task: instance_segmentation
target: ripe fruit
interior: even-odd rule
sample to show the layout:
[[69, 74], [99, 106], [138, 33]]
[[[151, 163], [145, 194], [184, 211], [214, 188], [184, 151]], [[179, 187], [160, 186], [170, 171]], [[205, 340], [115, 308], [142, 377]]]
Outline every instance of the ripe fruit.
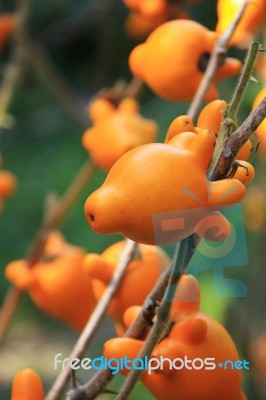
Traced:
[[14, 378], [12, 387], [11, 400], [44, 400], [44, 393], [42, 383], [40, 378], [36, 372], [31, 369], [24, 369], [17, 372]]
[[[125, 330], [125, 326], [123, 322], [123, 314], [128, 307], [135, 305], [141, 305], [155, 284], [161, 272], [170, 265], [170, 260], [164, 251], [157, 247], [144, 245], [140, 245], [139, 248], [140, 253], [138, 258], [132, 260], [129, 265], [120, 287], [113, 299], [108, 309], [108, 313], [114, 320], [116, 324], [116, 328], [119, 335], [123, 334]], [[98, 302], [112, 278], [115, 270], [119, 262], [120, 257], [125, 245], [125, 241], [120, 241], [107, 248], [101, 255], [97, 254], [89, 254], [85, 257], [83, 265], [85, 270], [92, 280], [95, 297]]]
[[[186, 276], [181, 279], [180, 283], [185, 280], [177, 289], [176, 296], [172, 312], [172, 319], [174, 323], [168, 335], [156, 345], [150, 358], [154, 358], [151, 366], [155, 369], [149, 374], [147, 370], [143, 371], [141, 379], [157, 400], [224, 400], [228, 399], [245, 400], [246, 398], [241, 388], [241, 371], [230, 367], [226, 369], [217, 367], [219, 363], [228, 360], [237, 361], [239, 357], [237, 350], [228, 332], [217, 322], [207, 315], [199, 311], [200, 293], [197, 281], [191, 276]], [[104, 346], [104, 356], [109, 359], [115, 357], [119, 359], [126, 356], [130, 361], [138, 356], [143, 344], [142, 340], [127, 338], [116, 338], [107, 341]], [[207, 358], [215, 359], [215, 369], [200, 368], [201, 363], [199, 359], [205, 360]], [[182, 367], [182, 361], [186, 358], [194, 361], [196, 367], [192, 368], [192, 363], [188, 364], [189, 368]], [[131, 323], [138, 311], [136, 307], [131, 314], [131, 322], [127, 315], [127, 321]], [[175, 364], [179, 370], [170, 367], [169, 359], [172, 361], [176, 359]], [[159, 369], [159, 360], [164, 357], [163, 367]], [[125, 369], [120, 373], [127, 375], [129, 371]]]
[[31, 268], [28, 267], [26, 260], [18, 260], [11, 262], [7, 265], [5, 273], [7, 278], [15, 284], [19, 289], [28, 291], [33, 301], [38, 307], [54, 317], [59, 319], [74, 328], [79, 330], [83, 328], [89, 317], [94, 307], [94, 299], [91, 281], [83, 270], [82, 265], [85, 256], [85, 252], [80, 248], [67, 243], [59, 232], [52, 232], [48, 238], [45, 248], [43, 259], [38, 262]]
[[[240, 21], [235, 30], [231, 40], [231, 44], [235, 45], [242, 48], [247, 47], [252, 40], [253, 40], [254, 36], [260, 32], [265, 24], [266, 20], [266, 4], [265, 0], [251, 0], [248, 4], [246, 9]], [[218, 0], [217, 5], [218, 22], [216, 27], [217, 33], [223, 33], [229, 26], [234, 20], [236, 16], [244, 2], [244, 0]]]
[[153, 244], [176, 242], [192, 234], [200, 221], [212, 212], [220, 209], [224, 206], [236, 203], [242, 199], [245, 193], [245, 186], [238, 179], [226, 179], [215, 182], [209, 182], [206, 177], [206, 172], [214, 149], [215, 135], [206, 131], [200, 131], [186, 147], [179, 146], [179, 141], [186, 132], [176, 136], [166, 144], [152, 144], [144, 145], [132, 150], [119, 159], [110, 171], [104, 183], [99, 189], [89, 196], [85, 204], [85, 214], [88, 222], [95, 231], [101, 233], [120, 233], [131, 239], [140, 243]]
[[84, 146], [91, 156], [95, 164], [101, 168], [109, 170], [118, 159], [129, 150], [140, 145], [152, 142], [157, 134], [157, 125], [153, 120], [146, 119], [139, 114], [139, 106], [136, 100], [132, 98], [125, 98], [119, 104], [117, 108], [109, 101], [104, 99], [95, 99], [90, 106], [89, 111], [90, 116], [93, 122], [93, 126], [84, 133], [82, 140]]
[[[180, 101], [188, 101], [192, 99], [201, 81], [209, 59], [218, 37], [217, 32], [211, 32], [197, 22], [181, 19], [164, 23], [152, 32], [145, 43], [139, 45], [131, 52], [129, 60], [130, 69], [135, 76], [142, 80], [157, 94], [169, 100]], [[215, 85], [220, 79], [238, 74], [242, 64], [237, 60], [232, 58], [227, 58], [224, 64], [219, 67], [214, 80], [210, 86], [205, 97], [207, 101], [213, 100], [218, 97], [218, 92]]]

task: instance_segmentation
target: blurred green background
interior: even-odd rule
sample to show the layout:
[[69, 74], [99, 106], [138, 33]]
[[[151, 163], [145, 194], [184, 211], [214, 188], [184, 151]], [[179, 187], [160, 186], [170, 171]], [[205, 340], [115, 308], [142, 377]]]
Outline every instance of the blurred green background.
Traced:
[[[4, 168], [14, 173], [20, 183], [14, 195], [6, 201], [4, 211], [0, 217], [0, 302], [4, 301], [9, 285], [4, 276], [5, 265], [12, 260], [25, 257], [41, 224], [44, 201], [48, 193], [62, 195], [87, 157], [80, 141], [85, 128], [72, 118], [47, 83], [50, 78], [48, 69], [44, 76], [33, 63], [25, 66], [20, 82], [14, 94], [9, 112], [14, 118], [14, 125], [9, 129], [2, 129], [0, 136], [0, 150], [4, 158]], [[71, 87], [72, 99], [85, 114], [85, 109], [92, 96], [103, 87], [112, 87], [117, 80], [130, 80], [130, 74], [127, 62], [128, 54], [137, 42], [129, 38], [124, 31], [124, 23], [128, 12], [120, 0], [39, 0], [31, 3], [28, 24], [29, 36], [44, 50], [49, 61], [62, 79]], [[79, 335], [36, 308], [26, 294], [19, 305], [0, 349], [0, 400], [9, 399], [12, 378], [17, 370], [26, 367], [31, 367], [39, 371], [47, 390], [57, 374], [53, 369], [53, 356], [60, 351], [66, 357]], [[248, 298], [217, 297], [213, 291], [211, 271], [203, 272], [200, 277], [202, 292], [202, 309], [226, 325], [236, 341], [241, 357], [247, 357], [245, 324], [256, 324], [260, 321], [260, 331], [265, 330], [265, 296], [261, 295], [261, 284], [258, 289], [260, 294], [258, 302], [254, 290], [258, 276], [265, 282], [265, 271], [260, 271], [265, 258], [264, 231], [247, 231], [247, 239], [250, 262], [247, 267], [228, 268], [227, 276], [245, 281], [250, 287]], [[69, 242], [84, 247], [87, 251], [101, 252], [110, 244], [116, 241], [119, 236], [104, 236], [93, 233], [86, 223], [83, 212], [84, 202], [88, 195], [104, 181], [105, 173], [98, 170], [63, 223], [62, 230]], [[145, 88], [140, 97], [142, 113], [147, 117], [155, 119], [160, 128], [159, 142], [163, 140], [168, 126], [175, 117], [186, 112], [188, 104], [167, 102], [157, 97]], [[216, 1], [206, 0], [187, 8], [192, 17], [212, 29], [216, 27]], [[89, 357], [100, 355], [104, 341], [115, 334], [111, 321], [107, 318], [88, 352]], [[248, 89], [239, 118], [247, 116], [259, 87], [252, 83]], [[254, 184], [265, 190], [264, 165], [254, 153], [251, 160], [257, 165], [258, 171]], [[0, 56], [0, 78], [4, 76], [5, 69], [12, 53], [13, 45], [11, 40]], [[250, 400], [263, 399], [256, 391], [253, 376], [245, 376], [245, 387]], [[229, 100], [237, 80], [233, 79], [220, 83], [221, 98]], [[153, 399], [140, 383], [133, 392], [132, 399]], [[16, 7], [14, 0], [0, 2], [0, 11], [14, 11]], [[110, 387], [116, 391], [122, 378], [118, 377]], [[251, 306], [256, 308], [256, 318], [246, 321], [247, 315], [253, 315]], [[235, 54], [243, 61], [244, 52], [234, 50]], [[115, 398], [106, 394], [104, 398]]]

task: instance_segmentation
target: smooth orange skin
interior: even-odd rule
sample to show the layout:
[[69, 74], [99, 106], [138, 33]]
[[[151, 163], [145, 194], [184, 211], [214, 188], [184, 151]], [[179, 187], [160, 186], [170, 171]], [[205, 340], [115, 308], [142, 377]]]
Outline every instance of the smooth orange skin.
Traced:
[[[178, 135], [172, 139], [176, 143], [161, 144], [157, 143], [141, 146], [126, 153], [111, 169], [104, 183], [99, 189], [89, 196], [85, 204], [85, 214], [88, 222], [95, 231], [101, 233], [120, 233], [139, 243], [151, 244], [168, 243], [179, 241], [193, 233], [198, 222], [211, 212], [221, 209], [225, 205], [233, 204], [241, 200], [245, 193], [245, 187], [241, 182], [235, 179], [226, 179], [215, 182], [209, 182], [206, 177], [206, 172], [214, 149], [215, 135], [206, 131], [199, 132], [186, 149], [178, 146], [178, 139], [182, 134]], [[170, 211], [179, 211], [179, 218], [184, 218], [186, 222], [186, 227], [174, 231], [165, 227], [164, 237], [160, 238], [160, 243], [154, 235], [153, 219], [156, 214]]]
[[[247, 47], [254, 38], [262, 29], [265, 24], [266, 20], [266, 4], [265, 0], [252, 0], [248, 5], [238, 25], [235, 30], [230, 42], [232, 46], [233, 44], [241, 48]], [[223, 33], [234, 20], [238, 12], [244, 1], [245, 0], [218, 0], [217, 5], [218, 22], [216, 27], [217, 33]]]
[[[194, 21], [179, 19], [162, 24], [150, 34], [145, 43], [138, 45], [131, 53], [129, 59], [129, 65], [132, 72], [135, 76], [142, 80], [157, 94], [169, 100], [178, 101], [190, 101], [194, 96], [203, 76], [203, 72], [199, 68], [198, 64], [203, 54], [207, 53], [211, 54], [218, 37], [217, 33], [209, 31], [205, 27]], [[241, 64], [238, 60], [227, 58], [225, 64], [219, 67], [213, 83], [210, 86], [205, 97], [208, 102], [219, 97], [215, 84], [218, 80], [235, 75], [240, 71]]]
[[236, 159], [240, 160], [244, 160], [244, 161], [248, 159], [251, 154], [252, 148], [253, 148], [251, 140], [249, 139], [242, 147], [238, 153], [237, 152]]
[[145, 118], [141, 116], [138, 111], [138, 104], [134, 99], [128, 98], [122, 100], [118, 108], [114, 108], [107, 100], [102, 99], [98, 99], [93, 102], [90, 108], [89, 112], [94, 123], [94, 125], [85, 132], [82, 138], [82, 142], [85, 148], [90, 154], [95, 164], [99, 167], [108, 171], [121, 156], [131, 149], [140, 145], [152, 142], [157, 134], [157, 124], [153, 121]]
[[131, 9], [137, 12], [146, 17], [152, 18], [156, 18], [167, 15], [168, 5], [168, 1], [166, 0], [123, 0], [125, 5]]
[[[187, 276], [182, 278], [180, 283], [184, 280], [183, 287], [179, 294], [177, 289], [176, 298], [177, 302], [173, 304], [172, 317], [174, 324], [168, 336], [156, 345], [151, 356], [158, 359], [162, 356], [172, 359], [188, 357], [189, 359], [214, 357], [216, 363], [223, 362], [229, 359], [236, 362], [239, 358], [236, 348], [230, 336], [223, 326], [205, 314], [199, 311], [200, 293], [199, 286], [195, 278]], [[142, 372], [141, 379], [157, 400], [225, 400], [229, 399], [240, 400], [245, 400], [246, 398], [241, 388], [241, 370], [226, 370], [219, 368], [212, 370], [189, 370], [185, 368], [177, 371], [169, 369], [169, 365], [166, 361], [162, 370], [157, 369], [148, 375], [147, 371]], [[103, 353], [109, 359], [113, 357], [119, 358], [126, 356], [131, 360], [138, 357], [144, 341], [130, 338], [115, 338], [109, 340], [105, 343]], [[131, 313], [131, 318], [127, 322], [132, 323], [134, 319], [134, 311], [137, 315], [139, 311], [136, 307]], [[128, 370], [119, 371], [124, 375], [128, 375]], [[191, 302], [185, 300], [193, 300]]]
[[218, 99], [209, 103], [205, 106], [201, 112], [197, 121], [197, 126], [202, 129], [207, 129], [211, 131], [216, 135], [218, 134], [224, 117], [224, 112], [226, 108], [227, 104], [224, 100], [220, 100]]
[[17, 181], [14, 175], [8, 171], [0, 170], [0, 198], [4, 198], [9, 197], [13, 193], [16, 188], [17, 184]]
[[[179, 116], [173, 120], [168, 129], [167, 134], [165, 139], [165, 143], [167, 143], [173, 138], [177, 135], [181, 133], [188, 132], [196, 133], [192, 120], [189, 116], [185, 115], [181, 115], [183, 116]], [[191, 134], [190, 137], [194, 137]]]
[[94, 307], [95, 303], [91, 281], [87, 275], [83, 270], [82, 265], [85, 256], [85, 252], [81, 248], [67, 244], [59, 233], [55, 232], [49, 236], [44, 255], [48, 259], [39, 262], [29, 269], [26, 260], [17, 260], [9, 263], [6, 268], [5, 272], [7, 279], [14, 283], [19, 289], [28, 291], [34, 303], [41, 309], [50, 315], [64, 322], [75, 329], [80, 330], [84, 327]]
[[[122, 283], [118, 291], [111, 302], [107, 313], [113, 318], [116, 323], [117, 330], [121, 336], [125, 330], [123, 322], [123, 314], [128, 307], [135, 305], [141, 305], [155, 284], [161, 272], [167, 268], [170, 264], [170, 260], [163, 250], [152, 246], [140, 245], [141, 258], [131, 261], [128, 267]], [[120, 257], [125, 245], [125, 240], [112, 245], [105, 250], [102, 255], [94, 254], [89, 254], [85, 259], [83, 265], [84, 269], [93, 282], [93, 287], [96, 300], [99, 301], [113, 276], [115, 270], [119, 262]]]
[[14, 378], [12, 387], [11, 400], [44, 400], [44, 393], [42, 384], [41, 380], [39, 376], [36, 372], [31, 369], [24, 369], [17, 372]]
[[2, 13], [1, 15], [0, 13], [0, 51], [2, 51], [4, 47], [7, 40], [14, 31], [16, 29], [17, 23], [17, 19], [15, 15], [6, 13]]
[[[257, 129], [256, 132], [256, 134], [261, 142], [261, 147], [263, 151], [264, 153], [266, 149], [266, 119], [264, 119]], [[257, 95], [254, 101], [253, 105], [253, 109], [256, 108], [266, 95], [266, 87], [264, 87]]]

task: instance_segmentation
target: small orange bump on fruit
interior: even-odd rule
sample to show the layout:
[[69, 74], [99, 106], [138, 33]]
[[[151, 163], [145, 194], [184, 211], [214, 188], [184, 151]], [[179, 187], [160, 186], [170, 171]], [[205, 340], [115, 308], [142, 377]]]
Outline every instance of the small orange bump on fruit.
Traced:
[[218, 99], [209, 103], [204, 107], [199, 116], [197, 123], [197, 127], [204, 129], [208, 129], [209, 130], [216, 135], [219, 133], [224, 114], [227, 104], [224, 100], [220, 100]]
[[186, 132], [191, 132], [195, 133], [195, 129], [192, 120], [189, 116], [185, 115], [181, 115], [183, 116], [179, 116], [173, 120], [168, 129], [167, 134], [165, 139], [165, 143], [167, 143], [175, 136], [181, 133]]
[[12, 387], [11, 400], [44, 400], [44, 395], [43, 386], [40, 378], [38, 374], [33, 370], [28, 368], [18, 371], [16, 374], [13, 381]]

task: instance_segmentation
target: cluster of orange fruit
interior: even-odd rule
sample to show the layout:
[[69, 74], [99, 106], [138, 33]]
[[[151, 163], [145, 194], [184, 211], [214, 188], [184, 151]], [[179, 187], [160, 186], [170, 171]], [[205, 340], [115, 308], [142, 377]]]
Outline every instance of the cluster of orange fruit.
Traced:
[[[214, 358], [218, 364], [223, 363], [228, 359], [235, 363], [239, 358], [234, 342], [223, 326], [213, 319], [200, 311], [200, 290], [197, 280], [189, 275], [185, 275], [181, 279], [177, 289], [171, 311], [172, 327], [170, 331], [155, 347], [151, 355], [153, 361], [181, 359], [193, 360], [198, 359]], [[141, 380], [158, 400], [211, 400], [215, 399], [220, 400], [231, 398], [235, 400], [245, 400], [246, 398], [241, 388], [241, 371], [234, 369], [227, 370], [222, 368], [217, 368], [210, 370], [186, 368], [174, 369], [166, 361], [162, 370], [157, 363], [152, 371], [145, 370], [141, 376]], [[130, 360], [137, 358], [143, 346], [144, 339], [140, 340], [125, 337], [110, 339], [104, 344], [104, 354], [106, 358], [111, 359], [115, 358], [119, 359], [126, 356]], [[140, 311], [140, 307], [133, 307], [126, 310], [124, 317], [125, 325], [130, 326]], [[125, 369], [120, 372], [126, 376], [130, 371]]]
[[[213, 183], [207, 182], [206, 171], [213, 152], [216, 137], [220, 129], [226, 104], [223, 100], [215, 100], [203, 109], [195, 126], [187, 115], [177, 117], [170, 126], [164, 144], [146, 144], [127, 151], [121, 158], [119, 153], [110, 162], [111, 169], [104, 186], [90, 196], [85, 205], [86, 216], [93, 228], [105, 232], [109, 229], [120, 232], [144, 244], [140, 245], [138, 256], [131, 261], [122, 284], [108, 308], [108, 313], [114, 320], [118, 335], [123, 335], [128, 325], [128, 319], [124, 320], [124, 315], [130, 307], [140, 306], [154, 285], [160, 274], [171, 262], [162, 249], [149, 245], [156, 243], [153, 236], [152, 213], [173, 210], [180, 206], [180, 211], [202, 207], [203, 212], [198, 214], [198, 222], [211, 213], [218, 215], [225, 235], [230, 234], [230, 226], [225, 218], [216, 213], [222, 205], [235, 203], [245, 195], [245, 185], [251, 181], [254, 175], [254, 168], [245, 161], [250, 154], [251, 143], [247, 142], [237, 156], [248, 170], [249, 174], [244, 174], [239, 168], [234, 179], [227, 179]], [[102, 255], [94, 254], [87, 254], [79, 247], [68, 244], [59, 232], [52, 232], [48, 238], [42, 259], [29, 269], [26, 259], [10, 262], [6, 269], [6, 276], [20, 289], [27, 290], [37, 306], [49, 314], [80, 330], [84, 327], [94, 308], [112, 278], [125, 244], [124, 241], [116, 243], [104, 251]], [[126, 108], [115, 109], [104, 100], [97, 100], [91, 109], [97, 125], [98, 112], [104, 110], [108, 123], [115, 117], [120, 117], [121, 109], [130, 113], [126, 117], [137, 116], [139, 122], [155, 128], [153, 124], [142, 119], [132, 107], [136, 103], [125, 101]], [[167, 242], [180, 240], [194, 231], [194, 225], [186, 228], [181, 235], [167, 238]], [[232, 343], [228, 351], [224, 349], [225, 357], [236, 353]], [[239, 385], [239, 372], [232, 379], [236, 389]], [[181, 189], [185, 186], [196, 195], [191, 197]], [[232, 340], [224, 333], [227, 345]], [[166, 377], [162, 376], [157, 379], [167, 382]], [[129, 349], [138, 349], [129, 342]], [[131, 207], [127, 207], [127, 199], [130, 199]], [[146, 385], [153, 381], [143, 379]], [[118, 133], [114, 130], [110, 130], [113, 136]], [[174, 187], [178, 189], [170, 196]], [[163, 399], [158, 391], [158, 399]], [[118, 349], [125, 348], [119, 344]], [[200, 227], [196, 232], [200, 235]], [[120, 197], [121, 203], [116, 203]], [[170, 335], [167, 340], [172, 340]]]
[[[200, 290], [197, 280], [192, 276], [184, 275], [181, 279], [176, 293], [171, 312], [172, 326], [170, 331], [155, 347], [151, 356], [154, 360], [166, 359], [170, 360], [187, 358], [191, 360], [211, 358], [217, 363], [224, 363], [229, 359], [233, 363], [239, 360], [239, 355], [232, 339], [222, 325], [207, 315], [200, 311]], [[141, 376], [142, 381], [158, 400], [194, 400], [196, 395], [197, 400], [223, 400], [230, 398], [237, 400], [245, 400], [246, 398], [241, 388], [241, 371], [237, 369], [230, 369], [216, 368], [208, 371], [196, 369], [177, 369], [167, 368], [167, 364], [162, 370], [154, 368], [152, 372], [144, 371]], [[41, 381], [39, 377], [33, 370], [25, 369], [17, 373], [14, 379], [12, 391], [11, 400], [43, 400], [44, 395]], [[137, 357], [143, 345], [145, 338], [141, 340], [120, 337], [108, 340], [104, 345], [103, 354], [108, 359], [116, 358], [118, 359], [126, 357], [131, 361]], [[125, 327], [129, 327], [140, 311], [140, 306], [129, 306], [123, 312], [123, 323]], [[121, 370], [120, 374], [127, 375], [129, 370]], [[115, 313], [115, 305], [112, 303], [111, 307]], [[120, 295], [116, 300], [122, 300]], [[129, 290], [128, 286], [122, 290]], [[208, 375], [208, 384], [205, 383]], [[119, 313], [121, 318], [122, 308]]]
[[[133, 37], [137, 38], [145, 36], [169, 19], [185, 19], [189, 18], [189, 14], [183, 8], [188, 4], [198, 2], [194, 0], [181, 1], [177, 0], [172, 1], [166, 0], [124, 0], [124, 4], [129, 8], [130, 12], [126, 25], [126, 31]], [[266, 23], [266, 5], [264, 0], [250, 1], [231, 39], [231, 44], [240, 47], [247, 47], [257, 34], [261, 32]], [[245, 0], [217, 0], [217, 21], [216, 30], [219, 34], [223, 33], [234, 20]]]
[[[230, 223], [219, 212], [223, 207], [236, 203], [244, 197], [246, 190], [245, 186], [251, 182], [255, 174], [254, 168], [247, 161], [252, 148], [251, 142], [247, 141], [236, 156], [240, 163], [233, 177], [214, 182], [207, 180], [207, 171], [213, 155], [216, 140], [221, 128], [227, 104], [222, 100], [218, 100], [217, 82], [223, 78], [236, 75], [242, 66], [238, 59], [226, 58], [219, 67], [204, 100], [209, 102], [201, 112], [195, 125], [187, 115], [178, 116], [170, 125], [163, 143], [153, 143], [159, 128], [155, 122], [141, 115], [138, 102], [129, 96], [116, 103], [106, 98], [97, 98], [92, 101], [88, 111], [93, 125], [83, 134], [82, 143], [96, 165], [109, 173], [102, 186], [89, 196], [85, 204], [85, 215], [90, 226], [98, 233], [119, 233], [139, 243], [139, 252], [129, 265], [122, 284], [109, 305], [107, 313], [114, 321], [118, 336], [122, 336], [135, 318], [146, 297], [154, 286], [160, 274], [171, 263], [167, 255], [158, 245], [158, 239], [154, 234], [154, 216], [174, 212], [187, 223], [179, 230], [167, 228], [161, 243], [170, 243], [179, 241], [194, 233], [205, 237], [204, 221], [211, 216], [217, 219], [225, 237], [231, 233]], [[243, 2], [227, 1], [218, 1], [218, 22], [216, 31], [210, 31], [200, 24], [185, 18], [168, 21], [172, 4], [167, 0], [123, 0], [136, 16], [149, 23], [143, 31], [154, 30], [144, 43], [137, 46], [130, 55], [129, 63], [132, 73], [147, 84], [157, 94], [169, 100], [180, 101], [191, 101], [201, 81], [209, 59], [220, 33], [224, 31]], [[35, 304], [42, 310], [79, 331], [83, 328], [112, 278], [125, 245], [125, 240], [114, 244], [100, 254], [87, 253], [82, 249], [68, 243], [59, 232], [50, 232], [42, 259], [30, 267], [27, 260], [14, 260], [6, 266], [6, 277], [21, 290], [27, 290]], [[235, 362], [239, 358], [236, 348], [227, 331], [221, 325], [199, 310], [200, 293], [197, 281], [192, 276], [184, 276], [179, 284], [172, 310], [172, 327], [168, 335], [157, 344], [153, 352], [152, 357], [214, 357], [219, 363], [229, 359]], [[225, 399], [244, 400], [245, 396], [241, 388], [241, 373], [238, 369], [227, 371], [220, 368], [210, 372], [210, 378], [206, 385], [206, 371], [171, 371], [167, 368], [150, 374], [142, 373], [142, 381], [158, 400], [193, 400], [197, 392], [197, 400]], [[258, 33], [265, 21], [265, 1], [255, 0], [248, 7], [232, 40], [232, 44], [246, 45], [246, 41]], [[41, 381], [34, 371], [24, 369], [15, 377], [11, 400], [40, 400], [44, 397]], [[118, 337], [107, 342], [104, 347], [104, 354], [107, 358], [127, 356], [131, 359], [137, 357], [144, 341]], [[1, 191], [1, 175], [0, 171], [0, 199], [8, 195], [12, 190]], [[258, 135], [265, 138], [265, 121], [258, 130]], [[255, 101], [256, 105], [265, 94], [265, 89]], [[210, 233], [209, 240], [217, 240]], [[179, 3], [178, 10], [183, 10]]]

